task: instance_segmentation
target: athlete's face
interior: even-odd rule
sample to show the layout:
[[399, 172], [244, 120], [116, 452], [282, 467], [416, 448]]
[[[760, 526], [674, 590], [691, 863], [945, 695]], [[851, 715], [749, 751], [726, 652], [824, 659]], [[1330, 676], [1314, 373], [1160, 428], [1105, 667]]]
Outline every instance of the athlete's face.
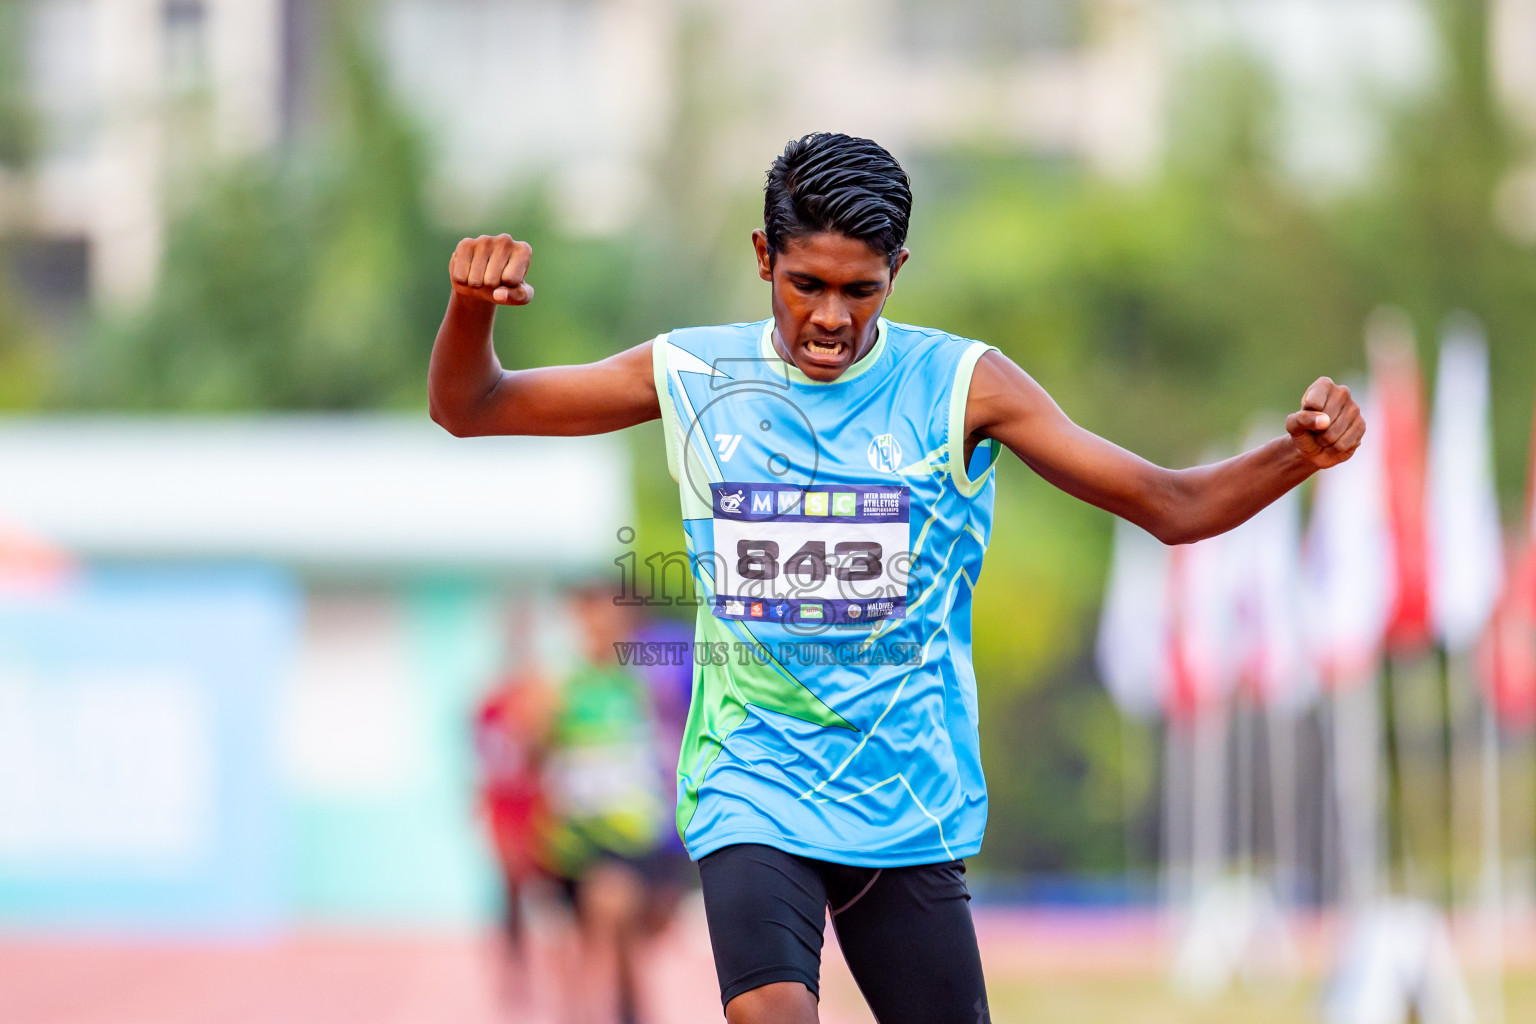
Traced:
[[765, 233], [760, 229], [752, 233], [761, 278], [772, 283], [772, 306], [776, 327], [773, 340], [778, 353], [815, 381], [833, 382], [874, 345], [877, 335], [877, 322], [898, 271], [910, 253], [902, 248], [893, 267], [887, 257], [862, 241], [836, 232], [823, 232], [788, 240], [783, 251], [771, 257]]

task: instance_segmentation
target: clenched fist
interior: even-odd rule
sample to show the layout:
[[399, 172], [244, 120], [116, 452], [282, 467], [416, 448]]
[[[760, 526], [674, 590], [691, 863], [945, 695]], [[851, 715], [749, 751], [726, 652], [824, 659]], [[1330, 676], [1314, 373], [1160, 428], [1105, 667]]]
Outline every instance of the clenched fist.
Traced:
[[450, 262], [450, 274], [455, 294], [503, 305], [524, 305], [531, 301], [535, 289], [525, 281], [531, 258], [531, 245], [504, 234], [463, 239], [456, 247]]
[[1306, 459], [1318, 468], [1328, 468], [1343, 462], [1352, 456], [1366, 432], [1365, 420], [1346, 386], [1335, 384], [1329, 377], [1320, 377], [1305, 391], [1300, 410], [1287, 417], [1286, 427], [1297, 450]]

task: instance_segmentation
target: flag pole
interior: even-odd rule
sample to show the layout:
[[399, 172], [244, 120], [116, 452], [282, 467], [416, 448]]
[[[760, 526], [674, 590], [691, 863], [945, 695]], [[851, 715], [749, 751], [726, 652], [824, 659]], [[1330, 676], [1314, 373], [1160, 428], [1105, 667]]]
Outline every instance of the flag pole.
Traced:
[[1408, 802], [1409, 785], [1406, 777], [1415, 759], [1412, 754], [1414, 732], [1409, 709], [1408, 691], [1414, 680], [1409, 657], [1398, 651], [1387, 656], [1383, 684], [1383, 697], [1386, 707], [1383, 717], [1387, 735], [1388, 784], [1389, 789], [1386, 831], [1390, 877], [1394, 846], [1396, 866], [1395, 886], [1399, 894], [1410, 898], [1426, 898], [1425, 883], [1412, 832]]
[[1196, 897], [1220, 878], [1225, 857], [1226, 777], [1228, 710], [1227, 701], [1213, 697], [1201, 703], [1194, 713], [1191, 760], [1193, 793], [1192, 824], [1192, 893]]
[[1293, 905], [1297, 895], [1298, 856], [1296, 794], [1295, 719], [1287, 718], [1286, 714], [1271, 704], [1265, 716], [1269, 762], [1273, 848], [1273, 871], [1278, 894], [1287, 906]]
[[1342, 902], [1343, 886], [1341, 880], [1339, 848], [1339, 810], [1338, 761], [1336, 743], [1337, 693], [1334, 685], [1328, 685], [1324, 697], [1319, 704], [1319, 743], [1322, 765], [1320, 803], [1320, 849], [1319, 882], [1320, 896], [1337, 910]]
[[1504, 962], [1502, 855], [1500, 820], [1500, 753], [1499, 732], [1492, 701], [1485, 699], [1480, 702], [1481, 732], [1482, 819], [1482, 859], [1480, 875], [1480, 929], [1484, 955], [1489, 965], [1490, 983], [1489, 1024], [1502, 1024], [1505, 1016], [1503, 984]]
[[[1455, 313], [1445, 321], [1439, 355], [1431, 435], [1427, 502], [1436, 629], [1447, 651], [1446, 682], [1451, 779], [1455, 788], [1449, 820], [1453, 895], [1461, 896], [1464, 870], [1473, 887], [1464, 908], [1475, 913], [1485, 963], [1486, 1011], [1492, 1021], [1502, 1019], [1501, 852], [1499, 845], [1499, 746], [1492, 702], [1477, 694], [1472, 653], [1488, 626], [1504, 588], [1505, 558], [1494, 479], [1489, 404], [1489, 366], [1487, 346], [1480, 324], [1466, 313]], [[1480, 849], [1475, 861], [1463, 863], [1460, 836], [1474, 833]]]
[[1189, 727], [1181, 715], [1170, 714], [1165, 721], [1164, 736], [1163, 850], [1164, 904], [1173, 917], [1183, 913], [1189, 901], [1190, 889], [1188, 848], [1189, 828], [1186, 795], [1191, 791], [1186, 777], [1188, 755], [1191, 745], [1186, 735]]
[[1379, 851], [1378, 793], [1379, 723], [1375, 707], [1376, 672], [1370, 670], [1365, 677], [1337, 689], [1334, 694], [1335, 713], [1331, 724], [1339, 825], [1339, 873], [1343, 903], [1354, 912], [1370, 904], [1377, 895]]
[[1137, 814], [1139, 810], [1137, 796], [1133, 791], [1133, 776], [1131, 770], [1131, 755], [1134, 745], [1132, 739], [1132, 721], [1128, 714], [1121, 709], [1118, 713], [1120, 720], [1119, 738], [1123, 829], [1123, 845], [1124, 873], [1128, 889], [1136, 865], [1135, 832]]
[[1239, 690], [1232, 701], [1232, 719], [1235, 732], [1235, 770], [1233, 774], [1237, 790], [1236, 827], [1234, 850], [1237, 871], [1246, 882], [1252, 882], [1255, 876], [1254, 798], [1256, 769], [1255, 760], [1255, 733], [1257, 709], [1249, 691]]

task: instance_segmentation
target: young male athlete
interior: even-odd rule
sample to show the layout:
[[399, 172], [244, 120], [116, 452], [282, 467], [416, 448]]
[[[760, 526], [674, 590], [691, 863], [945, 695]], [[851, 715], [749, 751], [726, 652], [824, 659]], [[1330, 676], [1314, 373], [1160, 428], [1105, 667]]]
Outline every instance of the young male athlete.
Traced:
[[994, 461], [1005, 445], [1054, 486], [1144, 527], [1167, 544], [1190, 542], [1234, 527], [1316, 471], [1348, 459], [1366, 427], [1347, 389], [1319, 377], [1286, 422], [1287, 435], [1220, 464], [1172, 472], [1151, 464], [1074, 424], [1031, 377], [992, 346], [887, 320], [880, 313], [903, 264], [911, 198], [907, 176], [886, 150], [868, 140], [818, 133], [790, 143], [768, 172], [763, 227], [751, 233], [760, 276], [771, 283], [772, 318], [757, 323], [676, 330], [594, 364], [504, 371], [490, 340], [495, 306], [529, 303], [530, 246], [505, 235], [462, 240], [451, 258], [452, 297], [431, 358], [432, 418], [454, 434], [592, 434], [661, 419], [700, 597], [695, 639], [703, 651], [678, 770], [678, 828], [699, 867], [725, 1014], [730, 1024], [815, 1024], [824, 916], [828, 911], [858, 985], [881, 1024], [969, 1024], [990, 1019], [963, 871], [981, 843], [987, 801], [978, 754], [976, 686], [969, 652], [971, 595], [991, 529]]

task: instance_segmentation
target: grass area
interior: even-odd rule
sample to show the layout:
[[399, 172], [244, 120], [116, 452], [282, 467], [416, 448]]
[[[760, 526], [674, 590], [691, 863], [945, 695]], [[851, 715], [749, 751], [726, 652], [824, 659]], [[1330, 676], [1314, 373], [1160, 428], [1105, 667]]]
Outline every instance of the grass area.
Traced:
[[[1321, 984], [1315, 978], [1287, 988], [1251, 991], [1237, 989], [1210, 1000], [1197, 1000], [1174, 993], [1162, 976], [1083, 975], [1064, 978], [1005, 976], [989, 979], [989, 994], [995, 1024], [1068, 1021], [1080, 1024], [1291, 1024], [1321, 1021]], [[1536, 972], [1508, 977], [1505, 987], [1504, 1019], [1510, 1022], [1536, 1020]]]
[[1007, 976], [990, 980], [989, 993], [995, 1024], [1019, 1022], [1071, 1021], [1075, 1024], [1122, 1022], [1130, 1024], [1280, 1024], [1319, 1019], [1316, 985], [1299, 985], [1288, 990], [1259, 994], [1236, 991], [1209, 1001], [1196, 1001], [1175, 994], [1162, 977], [1090, 976], [1059, 978]]
[[[1073, 972], [1067, 976], [995, 971], [989, 975], [988, 986], [994, 1024], [1038, 1024], [1061, 1022], [1076, 1024], [1318, 1024], [1321, 1020], [1322, 985], [1316, 977], [1285, 987], [1246, 989], [1239, 987], [1210, 1000], [1198, 1000], [1174, 992], [1164, 976], [1149, 972]], [[824, 978], [823, 1002], [828, 1016], [841, 1024], [873, 1021], [850, 980]], [[1513, 1022], [1536, 1020], [1536, 971], [1509, 975], [1505, 985], [1504, 1021]], [[1478, 1020], [1490, 1019], [1480, 1012]]]

